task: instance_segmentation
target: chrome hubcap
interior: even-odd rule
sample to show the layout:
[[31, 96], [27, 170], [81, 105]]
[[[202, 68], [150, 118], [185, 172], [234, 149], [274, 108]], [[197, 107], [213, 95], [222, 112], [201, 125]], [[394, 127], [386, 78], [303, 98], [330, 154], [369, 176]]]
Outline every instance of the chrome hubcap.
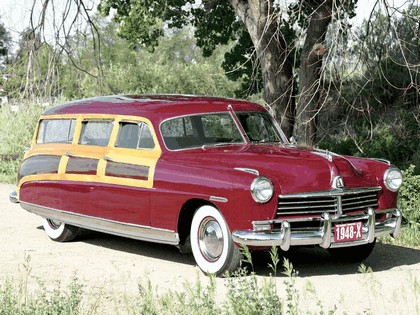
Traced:
[[223, 233], [221, 228], [217, 221], [210, 217], [203, 220], [200, 226], [199, 235], [199, 240], [200, 250], [202, 254], [205, 259], [211, 262], [218, 260], [223, 251]]

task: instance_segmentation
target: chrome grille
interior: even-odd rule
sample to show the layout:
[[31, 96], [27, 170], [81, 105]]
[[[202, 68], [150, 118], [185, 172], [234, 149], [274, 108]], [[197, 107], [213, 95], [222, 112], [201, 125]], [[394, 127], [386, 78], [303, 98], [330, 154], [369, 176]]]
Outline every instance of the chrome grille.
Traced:
[[365, 192], [367, 193], [362, 193], [354, 195], [345, 195], [341, 197], [342, 208], [343, 212], [361, 209], [365, 209], [369, 207], [376, 208], [378, 207], [378, 199], [377, 192]]
[[310, 193], [305, 193], [289, 195], [279, 195], [277, 216], [288, 215], [315, 214], [321, 214], [327, 212], [331, 214], [342, 214], [353, 211], [364, 210], [370, 207], [374, 209], [378, 207], [378, 192], [382, 187], [370, 187], [366, 188], [349, 189]]

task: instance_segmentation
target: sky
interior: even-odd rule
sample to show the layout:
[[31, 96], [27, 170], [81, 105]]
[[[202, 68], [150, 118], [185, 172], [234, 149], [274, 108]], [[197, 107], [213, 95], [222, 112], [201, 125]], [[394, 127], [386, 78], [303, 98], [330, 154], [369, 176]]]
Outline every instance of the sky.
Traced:
[[[23, 30], [30, 26], [31, 7], [35, 6], [35, 12], [41, 12], [41, 5], [44, 0], [0, 0], [0, 20], [9, 32], [13, 39], [14, 44], [16, 47]], [[51, 5], [50, 5], [46, 15], [46, 41], [52, 40], [54, 33], [54, 29], [63, 20], [62, 16], [67, 0], [50, 0], [50, 3], [54, 3], [54, 12]], [[86, 7], [94, 10], [95, 12], [99, 0], [84, 0]], [[72, 18], [76, 13], [74, 2], [76, 1], [71, 1], [72, 5], [68, 20], [72, 20]], [[35, 22], [38, 22], [35, 17]]]
[[[29, 26], [30, 16], [31, 9], [34, 3], [39, 13], [42, 0], [0, 0], [0, 20], [12, 36], [15, 46], [16, 46], [19, 39], [19, 36], [25, 28]], [[53, 37], [53, 26], [55, 22], [56, 26], [62, 19], [61, 17], [63, 9], [67, 0], [51, 0], [55, 5], [55, 14], [51, 9], [47, 15], [47, 25], [46, 36]], [[354, 20], [354, 24], [360, 24], [364, 19], [368, 18], [372, 8], [378, 0], [359, 0], [356, 12], [356, 17]], [[384, 0], [391, 4], [394, 3], [397, 8], [419, 0]], [[92, 8], [95, 9], [100, 0], [85, 0], [85, 3]], [[291, 0], [279, 0], [281, 4], [282, 1], [287, 2]]]

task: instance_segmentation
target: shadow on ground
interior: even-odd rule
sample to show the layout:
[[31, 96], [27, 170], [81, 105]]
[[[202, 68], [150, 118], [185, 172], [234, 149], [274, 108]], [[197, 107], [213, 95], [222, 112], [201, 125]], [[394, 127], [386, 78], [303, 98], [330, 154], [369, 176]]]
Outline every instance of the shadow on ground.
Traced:
[[[280, 256], [280, 261], [277, 268], [279, 277], [284, 275], [281, 274], [282, 269], [283, 257], [287, 258], [298, 272], [300, 277], [308, 277], [320, 275], [343, 274], [352, 274], [357, 273], [360, 265], [362, 263], [376, 272], [388, 270], [401, 266], [408, 265], [412, 265], [420, 263], [420, 250], [416, 249], [386, 244], [377, 243], [371, 255], [364, 261], [360, 263], [345, 263], [333, 261], [327, 251], [319, 247], [304, 248], [292, 248], [287, 252], [279, 252]], [[196, 265], [192, 254], [181, 254], [175, 246], [135, 240], [92, 231], [84, 231], [78, 240], [93, 245], [108, 248], [111, 250], [121, 251], [141, 256], [145, 256], [188, 265]], [[272, 263], [268, 252], [252, 252], [254, 270], [257, 275], [268, 276], [273, 271], [267, 265]], [[41, 226], [37, 229], [43, 229]]]
[[[300, 277], [307, 277], [320, 275], [343, 274], [353, 274], [358, 272], [359, 267], [362, 263], [366, 266], [371, 268], [374, 272], [387, 270], [406, 265], [412, 265], [420, 263], [420, 250], [416, 249], [386, 244], [377, 243], [371, 255], [365, 260], [359, 263], [353, 263], [337, 262], [333, 260], [326, 250], [318, 247], [308, 248], [298, 248], [292, 249], [281, 257], [279, 265], [277, 269], [282, 270], [283, 257], [287, 258], [293, 265], [294, 269], [298, 271]], [[268, 275], [273, 272], [267, 265], [272, 262], [268, 253], [259, 253], [253, 255], [254, 265], [255, 272], [259, 275]]]
[[[140, 256], [144, 256], [190, 265], [196, 265], [192, 254], [181, 254], [177, 247], [170, 245], [143, 241], [121, 237], [103, 233], [93, 231], [83, 230], [80, 236], [74, 241], [84, 242], [96, 246], [104, 247], [113, 250], [138, 255], [140, 260]], [[42, 225], [37, 228], [43, 230]]]

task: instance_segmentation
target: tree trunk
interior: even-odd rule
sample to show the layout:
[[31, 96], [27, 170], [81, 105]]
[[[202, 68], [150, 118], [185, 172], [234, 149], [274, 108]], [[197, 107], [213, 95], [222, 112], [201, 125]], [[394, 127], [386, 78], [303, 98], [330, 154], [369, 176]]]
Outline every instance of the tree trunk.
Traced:
[[229, 0], [232, 6], [244, 24], [253, 42], [261, 68], [264, 86], [264, 99], [274, 115], [281, 123], [282, 128], [288, 138], [292, 135], [295, 113], [295, 102], [292, 96], [293, 86], [293, 69], [288, 54], [286, 43], [282, 35], [279, 31], [272, 1], [238, 0]]
[[315, 7], [308, 26], [305, 42], [302, 50], [299, 77], [299, 92], [296, 110], [296, 121], [294, 133], [301, 144], [305, 144], [311, 146], [315, 145], [317, 130], [317, 116], [321, 108], [320, 91], [320, 80], [323, 57], [325, 52], [324, 41], [328, 26], [331, 20], [332, 8], [332, 1], [323, 1], [319, 6]]

